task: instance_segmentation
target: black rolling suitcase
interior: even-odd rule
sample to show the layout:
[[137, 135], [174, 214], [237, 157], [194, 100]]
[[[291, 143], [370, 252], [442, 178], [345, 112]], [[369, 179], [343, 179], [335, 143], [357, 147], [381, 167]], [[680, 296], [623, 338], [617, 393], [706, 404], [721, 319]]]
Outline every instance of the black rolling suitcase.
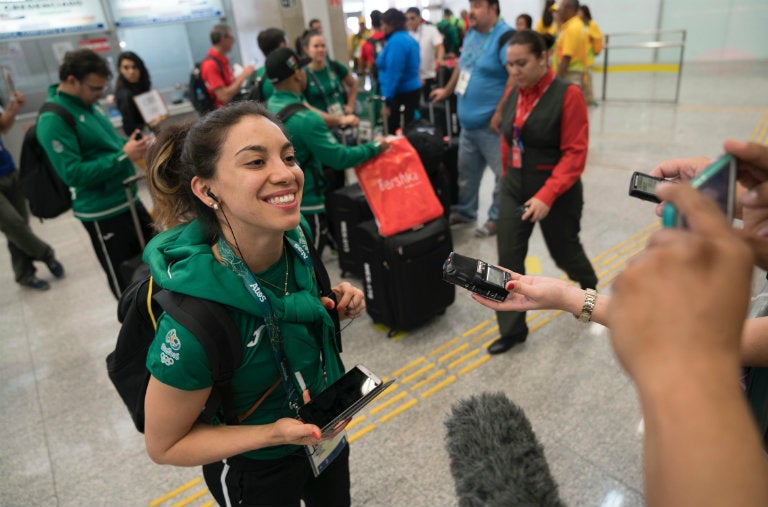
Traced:
[[359, 248], [363, 264], [365, 293], [367, 310], [374, 322], [383, 324], [390, 328], [389, 337], [397, 332], [410, 330], [445, 312], [455, 299], [455, 287], [442, 280], [442, 266], [452, 249], [452, 239], [447, 220], [441, 217], [417, 228], [387, 237], [379, 236], [375, 220], [364, 222], [355, 228], [353, 238]]
[[420, 119], [411, 123], [405, 130], [405, 136], [417, 152], [438, 198], [444, 210], [444, 216], [448, 219], [452, 202], [451, 197], [450, 181], [444, 165], [444, 154], [447, 144], [437, 132], [434, 126], [425, 119]]
[[373, 219], [373, 215], [360, 184], [356, 183], [331, 192], [326, 201], [326, 212], [332, 229], [332, 233], [337, 240], [337, 250], [340, 267], [342, 271], [342, 277], [349, 273], [362, 277], [362, 264], [360, 258], [359, 251], [351, 237], [354, 227], [362, 222]]

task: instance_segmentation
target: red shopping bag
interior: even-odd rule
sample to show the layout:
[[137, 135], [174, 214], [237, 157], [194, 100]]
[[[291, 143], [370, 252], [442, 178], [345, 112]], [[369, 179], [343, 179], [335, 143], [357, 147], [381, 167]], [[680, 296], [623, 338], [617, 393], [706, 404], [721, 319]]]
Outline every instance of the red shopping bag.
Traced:
[[376, 220], [380, 236], [390, 236], [415, 227], [439, 217], [443, 214], [443, 208], [435, 193], [417, 152], [404, 136], [390, 140], [390, 149], [357, 167], [355, 171]]

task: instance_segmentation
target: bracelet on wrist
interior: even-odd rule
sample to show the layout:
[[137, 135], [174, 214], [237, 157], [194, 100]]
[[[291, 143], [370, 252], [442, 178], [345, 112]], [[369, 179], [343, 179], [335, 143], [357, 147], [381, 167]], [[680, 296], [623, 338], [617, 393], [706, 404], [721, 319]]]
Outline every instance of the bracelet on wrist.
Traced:
[[585, 297], [583, 305], [581, 311], [578, 315], [573, 315], [577, 320], [581, 322], [586, 323], [590, 322], [595, 307], [597, 296], [597, 291], [591, 288], [585, 289]]

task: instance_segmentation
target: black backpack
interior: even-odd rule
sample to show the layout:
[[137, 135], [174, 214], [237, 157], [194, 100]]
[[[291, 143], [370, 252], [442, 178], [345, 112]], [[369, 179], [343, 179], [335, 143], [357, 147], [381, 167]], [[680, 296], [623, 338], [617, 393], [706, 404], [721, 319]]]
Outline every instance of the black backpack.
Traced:
[[193, 333], [205, 350], [212, 367], [214, 386], [199, 420], [209, 422], [221, 406], [226, 424], [237, 424], [237, 415], [234, 410], [230, 388], [232, 376], [242, 360], [242, 344], [239, 332], [223, 305], [207, 300], [162, 289], [148, 276], [130, 284], [121, 295], [118, 305], [118, 319], [122, 325], [119, 332], [115, 348], [106, 358], [108, 375], [127, 407], [138, 431], [144, 432], [144, 400], [150, 375], [146, 367], [146, 361], [148, 350], [155, 336], [157, 319], [164, 310], [179, 323]]
[[[56, 217], [72, 208], [71, 193], [68, 187], [61, 179], [53, 167], [45, 151], [38, 141], [36, 131], [37, 123], [28, 129], [24, 136], [21, 151], [19, 167], [19, 175], [22, 191], [28, 200], [30, 209], [32, 215], [41, 219]], [[63, 106], [50, 102], [45, 102], [38, 112], [38, 116], [45, 112], [52, 112], [60, 116], [71, 129], [76, 130], [75, 118]]]
[[220, 61], [210, 57], [206, 57], [202, 61], [195, 63], [194, 67], [190, 75], [188, 89], [188, 93], [191, 102], [196, 111], [202, 115], [206, 114], [214, 109], [215, 99], [210, 96], [201, 74], [201, 66], [203, 61], [208, 60], [212, 60], [216, 62], [222, 75], [224, 75], [224, 70]]
[[255, 101], [263, 104], [267, 102], [264, 97], [264, 93], [263, 89], [266, 78], [266, 73], [258, 78], [253, 86], [248, 91], [244, 99], [246, 100]]
[[[242, 362], [242, 342], [239, 331], [223, 305], [212, 301], [162, 289], [153, 280], [148, 274], [130, 284], [121, 295], [118, 305], [118, 320], [122, 323], [115, 348], [106, 358], [108, 376], [126, 405], [138, 432], [144, 432], [144, 400], [150, 375], [146, 367], [146, 358], [150, 346], [155, 337], [157, 319], [164, 310], [179, 323], [193, 333], [205, 350], [211, 364], [214, 383], [211, 393], [198, 420], [207, 423], [221, 410], [224, 423], [235, 426], [241, 422], [235, 410], [231, 390], [231, 382], [234, 372]], [[308, 243], [320, 294], [336, 301], [336, 297], [330, 288], [330, 279], [312, 243]], [[341, 337], [337, 311], [328, 311], [334, 322], [336, 344], [341, 352]], [[305, 236], [307, 231], [302, 226]]]

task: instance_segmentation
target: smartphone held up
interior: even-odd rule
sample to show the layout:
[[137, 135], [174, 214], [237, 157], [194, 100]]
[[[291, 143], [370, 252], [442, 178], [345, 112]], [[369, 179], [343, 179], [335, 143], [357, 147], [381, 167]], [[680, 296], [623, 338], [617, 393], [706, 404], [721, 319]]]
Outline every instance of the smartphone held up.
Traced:
[[[737, 162], [730, 154], [721, 156], [690, 180], [691, 186], [697, 189], [705, 195], [716, 201], [729, 222], [733, 221], [735, 210], [735, 195], [737, 176]], [[662, 218], [663, 227], [687, 227], [684, 217], [678, 211], [674, 205], [668, 203], [663, 207]]]

